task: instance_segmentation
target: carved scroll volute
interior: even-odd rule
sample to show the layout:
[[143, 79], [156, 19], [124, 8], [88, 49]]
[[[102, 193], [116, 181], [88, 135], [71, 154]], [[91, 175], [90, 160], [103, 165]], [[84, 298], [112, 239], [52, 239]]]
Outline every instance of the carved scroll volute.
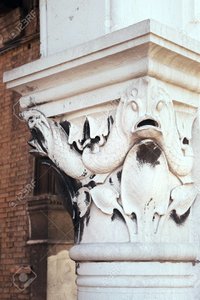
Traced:
[[[197, 195], [197, 190], [194, 185], [191, 175], [193, 164], [192, 146], [190, 142], [191, 138], [192, 125], [195, 118], [196, 110], [191, 108], [189, 118], [185, 111], [184, 105], [180, 106], [173, 102], [165, 87], [154, 79], [146, 77], [134, 80], [122, 94], [115, 115], [108, 115], [103, 117], [106, 126], [99, 127], [99, 120], [90, 115], [82, 123], [81, 118], [79, 126], [82, 130], [81, 138], [76, 140], [72, 135], [74, 126], [73, 121], [59, 123], [47, 118], [37, 110], [30, 110], [22, 114], [27, 122], [33, 136], [30, 144], [35, 152], [48, 156], [54, 165], [68, 176], [77, 180], [77, 187], [71, 200], [74, 208], [74, 217], [79, 224], [79, 243], [85, 232], [91, 232], [93, 226], [97, 226], [95, 237], [97, 242], [103, 227], [95, 223], [95, 214], [102, 215], [98, 222], [107, 222], [113, 229], [115, 223], [122, 231], [126, 228], [130, 241], [159, 241], [163, 229], [173, 222], [174, 226], [178, 230], [178, 224], [185, 224], [190, 213], [190, 209]], [[94, 242], [94, 235], [89, 233], [83, 241], [88, 242]], [[109, 242], [115, 240], [112, 230], [108, 238]], [[102, 134], [98, 129], [102, 127]], [[93, 241], [89, 240], [93, 235]]]

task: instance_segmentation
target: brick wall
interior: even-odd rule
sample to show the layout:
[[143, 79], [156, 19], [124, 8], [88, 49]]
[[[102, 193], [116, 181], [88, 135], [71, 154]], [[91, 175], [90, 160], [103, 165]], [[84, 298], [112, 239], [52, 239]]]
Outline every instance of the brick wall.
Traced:
[[[26, 198], [30, 190], [30, 185], [28, 190], [26, 184], [30, 184], [33, 174], [33, 158], [29, 155], [27, 141], [29, 137], [29, 133], [24, 123], [17, 118], [14, 112], [18, 110], [18, 95], [8, 90], [2, 82], [4, 72], [39, 58], [39, 40], [35, 39], [28, 42], [22, 43], [12, 49], [0, 54], [0, 299], [30, 299], [30, 289], [26, 288], [24, 291], [20, 291], [13, 285], [13, 275], [17, 272], [15, 278], [17, 283], [21, 268], [25, 265], [20, 280], [21, 283], [27, 281], [26, 274], [29, 276], [30, 270], [26, 267], [30, 265], [30, 250], [26, 243], [28, 236], [28, 219], [26, 209]], [[23, 285], [19, 287], [23, 289]]]

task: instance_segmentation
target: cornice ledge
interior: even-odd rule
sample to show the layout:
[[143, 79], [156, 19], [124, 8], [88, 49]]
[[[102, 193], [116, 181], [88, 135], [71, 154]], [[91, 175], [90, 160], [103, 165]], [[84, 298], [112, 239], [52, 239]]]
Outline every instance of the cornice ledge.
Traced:
[[[34, 62], [22, 66], [4, 74], [4, 81], [8, 87], [22, 94], [21, 103], [22, 108], [31, 107], [37, 105], [45, 105], [54, 102], [58, 103], [82, 94], [87, 98], [87, 94], [95, 90], [104, 89], [115, 84], [123, 84], [123, 82], [142, 76], [150, 76], [183, 88], [196, 93], [200, 92], [200, 43], [168, 27], [153, 20], [146, 20], [122, 29], [76, 47], [49, 57], [40, 59]], [[65, 109], [62, 104], [62, 110], [58, 110], [57, 114], [65, 113], [69, 111], [69, 107]], [[112, 94], [105, 102], [117, 98], [119, 95]], [[86, 107], [95, 105], [91, 100], [91, 103], [87, 103]]]

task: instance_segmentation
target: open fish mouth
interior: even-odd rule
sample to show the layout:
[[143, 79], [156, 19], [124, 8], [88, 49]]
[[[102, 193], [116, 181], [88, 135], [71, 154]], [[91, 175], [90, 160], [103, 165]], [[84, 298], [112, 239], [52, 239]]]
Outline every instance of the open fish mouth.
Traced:
[[159, 127], [159, 126], [158, 122], [153, 119], [149, 119], [149, 118], [141, 121], [137, 124], [137, 128], [142, 128], [140, 127], [148, 126]]
[[161, 127], [159, 122], [152, 118], [146, 117], [148, 118], [144, 118], [138, 122], [137, 122], [132, 131], [135, 132], [145, 130], [151, 129], [152, 131], [152, 129], [157, 131], [161, 131]]

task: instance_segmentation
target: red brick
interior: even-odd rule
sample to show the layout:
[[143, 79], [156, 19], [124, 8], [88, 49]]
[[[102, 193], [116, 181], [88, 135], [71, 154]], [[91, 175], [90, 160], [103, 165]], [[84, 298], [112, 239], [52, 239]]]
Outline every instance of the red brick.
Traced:
[[[31, 181], [33, 172], [33, 159], [30, 159], [26, 143], [30, 135], [24, 123], [19, 121], [13, 114], [13, 104], [17, 102], [16, 95], [11, 91], [7, 90], [5, 84], [2, 83], [3, 73], [8, 70], [39, 58], [39, 40], [36, 39], [23, 44], [20, 44], [15, 48], [0, 55], [0, 112], [1, 116], [0, 121], [0, 136], [1, 140], [0, 155], [0, 229], [1, 239], [0, 243], [1, 251], [0, 278], [0, 300], [13, 299], [30, 300], [30, 291], [26, 291], [21, 293], [12, 285], [12, 274], [10, 271], [13, 266], [30, 264], [29, 259], [29, 254], [30, 248], [26, 246], [28, 234], [28, 218], [26, 210], [26, 204], [20, 204], [14, 208], [9, 205], [11, 201], [15, 201], [18, 193]], [[28, 50], [28, 44], [31, 44], [31, 48]]]

